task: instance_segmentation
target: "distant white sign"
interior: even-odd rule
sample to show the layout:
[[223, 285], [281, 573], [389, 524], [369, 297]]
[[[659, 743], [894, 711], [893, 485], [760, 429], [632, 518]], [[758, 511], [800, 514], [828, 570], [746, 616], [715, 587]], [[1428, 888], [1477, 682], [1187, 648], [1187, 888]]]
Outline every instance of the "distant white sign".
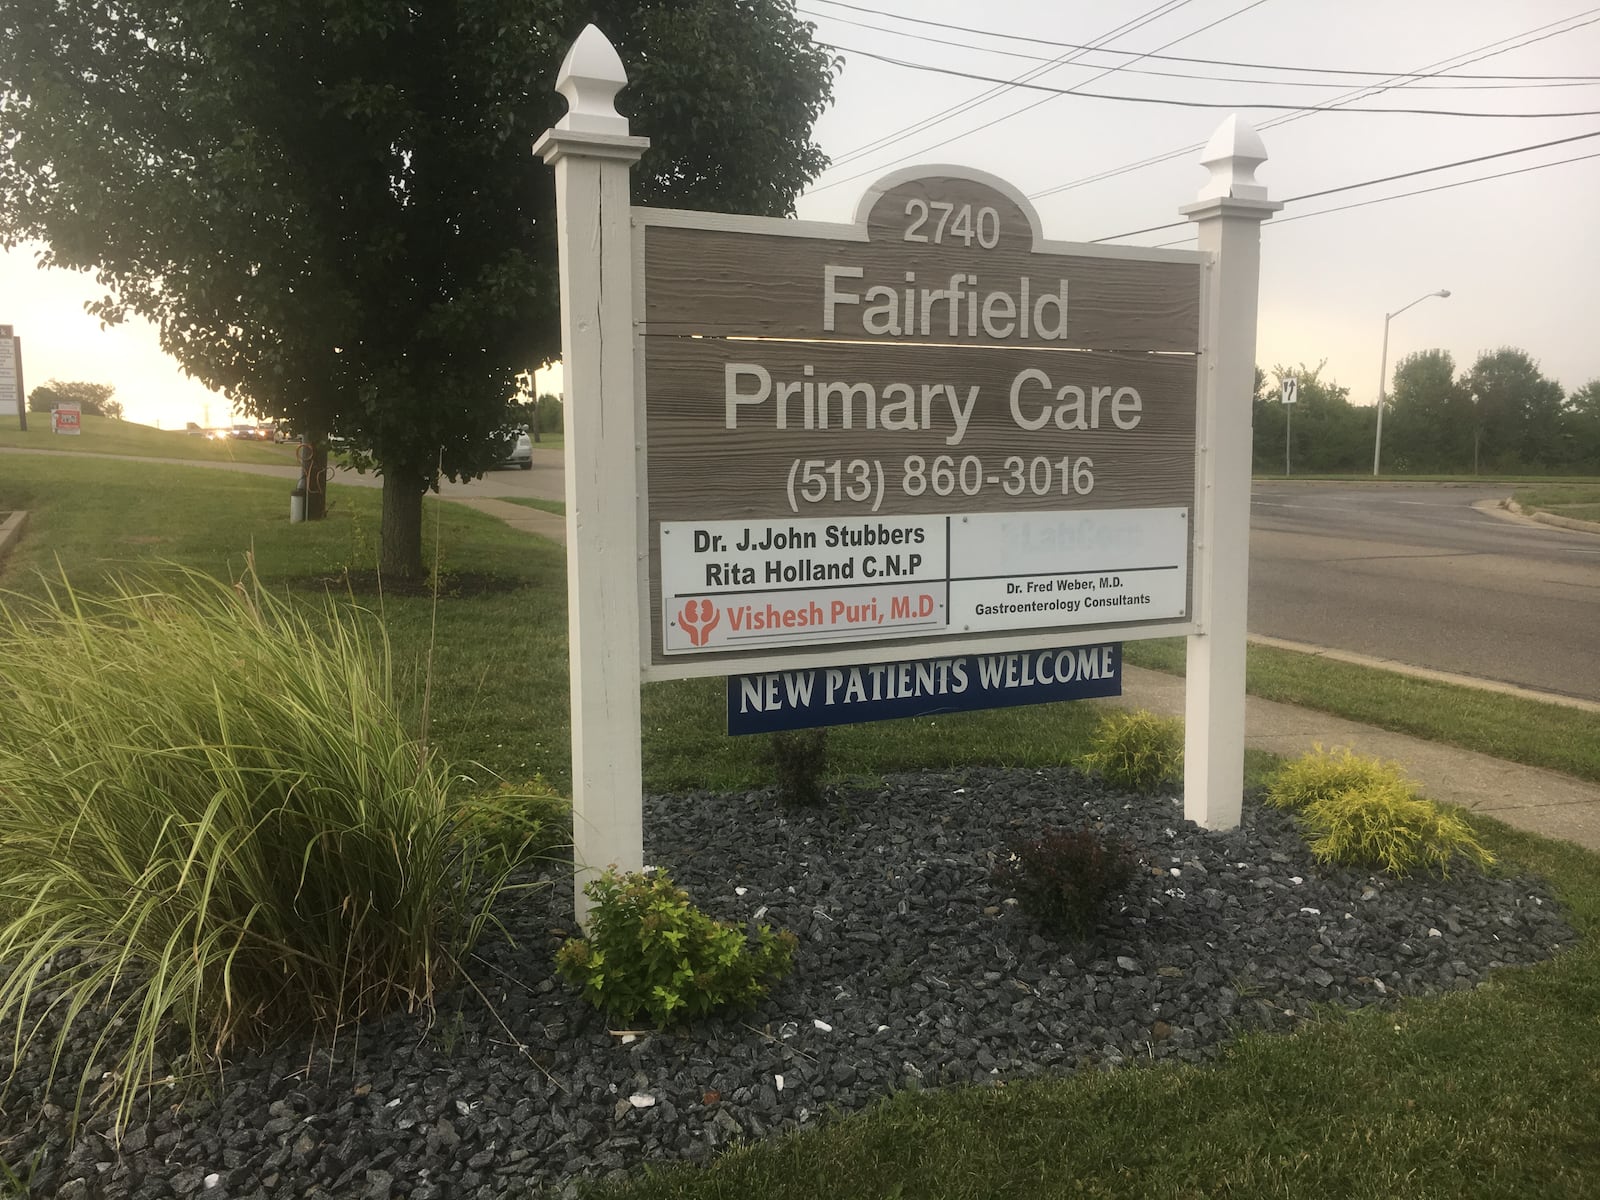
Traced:
[[1297, 402], [1298, 396], [1298, 380], [1293, 377], [1286, 377], [1281, 384], [1281, 402], [1285, 405], [1291, 405]]
[[8, 325], [0, 325], [0, 416], [12, 416], [21, 414], [22, 399], [18, 385], [16, 342], [13, 333], [13, 328]]

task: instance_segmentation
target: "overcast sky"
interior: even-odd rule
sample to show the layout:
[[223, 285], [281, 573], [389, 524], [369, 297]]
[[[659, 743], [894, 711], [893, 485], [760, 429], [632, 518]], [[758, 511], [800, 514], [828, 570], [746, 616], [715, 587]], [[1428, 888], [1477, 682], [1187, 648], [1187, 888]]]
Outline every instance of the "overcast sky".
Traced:
[[[797, 0], [799, 11], [845, 59], [833, 106], [815, 133], [836, 164], [798, 203], [803, 218], [846, 221], [874, 177], [918, 163], [962, 163], [1003, 177], [1032, 197], [1051, 240], [1167, 244], [1187, 236], [1185, 227], [1123, 239], [1122, 233], [1177, 221], [1205, 178], [1198, 149], [1231, 111], [1259, 129], [1270, 157], [1257, 176], [1279, 200], [1600, 130], [1600, 8], [1570, 0], [1165, 0], [858, 0]], [[1376, 399], [1384, 317], [1430, 292], [1449, 288], [1451, 298], [1427, 300], [1391, 321], [1389, 367], [1414, 350], [1444, 347], [1463, 371], [1486, 349], [1521, 346], [1570, 392], [1600, 374], [1600, 135], [1290, 205], [1263, 230], [1259, 364], [1318, 364], [1361, 405]], [[29, 388], [51, 376], [114, 383], [131, 419], [174, 424], [227, 420], [226, 404], [184, 377], [142, 324], [104, 332], [81, 309], [97, 292], [90, 277], [34, 270], [30, 252], [0, 257], [0, 321], [18, 327]], [[1220, 107], [1126, 102], [997, 85], [963, 75], [1011, 80], [1026, 74], [1045, 87]], [[1588, 113], [1583, 116], [1459, 116], [1349, 111], [1357, 109], [1426, 109], [1478, 114]], [[1305, 105], [1342, 105], [1345, 111], [1304, 113]]]

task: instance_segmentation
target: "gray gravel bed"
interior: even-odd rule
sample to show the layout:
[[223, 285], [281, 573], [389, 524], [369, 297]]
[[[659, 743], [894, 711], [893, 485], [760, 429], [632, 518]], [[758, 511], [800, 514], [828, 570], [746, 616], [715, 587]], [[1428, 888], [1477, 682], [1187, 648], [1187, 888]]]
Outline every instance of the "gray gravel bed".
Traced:
[[[707, 1159], [720, 1148], [862, 1108], [898, 1089], [1003, 1081], [1153, 1060], [1205, 1061], [1241, 1029], [1290, 1029], [1320, 1005], [1360, 1006], [1475, 986], [1494, 968], [1543, 960], [1574, 937], [1542, 882], [1472, 874], [1397, 880], [1314, 864], [1290, 817], [1247, 801], [1240, 829], [1211, 833], [1184, 822], [1178, 799], [1124, 794], [1070, 770], [977, 770], [896, 776], [878, 788], [842, 791], [820, 810], [786, 811], [762, 793], [653, 796], [646, 803], [647, 860], [664, 867], [714, 916], [793, 929], [800, 941], [795, 970], [759, 1008], [676, 1032], [619, 1035], [551, 970], [552, 953], [572, 927], [568, 884], [523, 893], [500, 911], [516, 943], [487, 938], [472, 971], [492, 1010], [469, 988], [445, 996], [431, 1028], [402, 1015], [345, 1034], [333, 1045], [299, 1046], [233, 1063], [213, 1094], [171, 1106], [162, 1095], [116, 1151], [95, 1120], [66, 1145], [62, 1086], [44, 1103], [38, 1055], [25, 1062], [0, 1120], [7, 1162], [34, 1170], [34, 1194], [78, 1198], [405, 1196], [423, 1200], [571, 1193], [579, 1179], [619, 1175], [646, 1162]], [[1141, 866], [1124, 902], [1091, 943], [1071, 944], [1042, 936], [990, 878], [996, 854], [1045, 827], [1100, 826], [1135, 846]]]

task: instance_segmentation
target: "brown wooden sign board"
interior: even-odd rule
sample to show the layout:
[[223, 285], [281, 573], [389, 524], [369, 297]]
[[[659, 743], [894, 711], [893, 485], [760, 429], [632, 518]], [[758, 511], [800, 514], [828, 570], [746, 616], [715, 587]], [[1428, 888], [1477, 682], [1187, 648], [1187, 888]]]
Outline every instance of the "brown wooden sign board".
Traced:
[[[1040, 252], [1031, 220], [1014, 197], [971, 179], [943, 176], [905, 181], [882, 193], [871, 206], [865, 227], [845, 228], [864, 240], [803, 236], [772, 237], [768, 232], [652, 225], [645, 240], [644, 330], [645, 334], [821, 338], [909, 343], [942, 339], [967, 344], [1195, 352], [1199, 346], [1199, 273], [1195, 262], [1111, 256], [1092, 247]], [[828, 313], [825, 265], [836, 267], [832, 295], [861, 295], [876, 285], [898, 293], [898, 312], [883, 314], [881, 329], [899, 325], [900, 333], [867, 334], [857, 321], [870, 304], [833, 303], [833, 329], [824, 328]], [[1028, 319], [1043, 295], [1058, 295], [1062, 279], [1069, 283], [1066, 338], [1052, 339], [1058, 315], [1055, 304], [1045, 306], [1045, 337], [1026, 329], [1023, 312], [1007, 317], [1005, 300], [996, 298], [985, 322], [984, 303], [992, 296], [1021, 301], [1024, 277], [1028, 280]], [[956, 305], [929, 293], [956, 291]], [[950, 319], [952, 306], [958, 311], [953, 336]]]
[[[655, 677], [743, 670], [753, 651], [853, 661], [906, 655], [910, 637], [921, 654], [971, 643], [977, 629], [987, 645], [1177, 633], [1189, 629], [1192, 535], [1170, 540], [1195, 503], [1196, 399], [1203, 259], [1196, 254], [1043, 243], [1028, 203], [1002, 182], [939, 171], [892, 177], [866, 196], [856, 225], [836, 226], [635, 209], [635, 260], [643, 266], [639, 352], [646, 484], [641, 527], [648, 548], [646, 674]], [[733, 622], [814, 620], [850, 601], [869, 626], [790, 628], [735, 649]], [[1011, 603], [1006, 588], [1043, 592], [1057, 587], [1102, 596], [1126, 606], [1087, 613], [1064, 598]], [[893, 540], [888, 547], [832, 546], [835, 528]], [[932, 570], [931, 551], [982, 558], [983, 568]], [[1020, 538], [1017, 562], [981, 551], [984, 537]], [[1138, 583], [1100, 570], [1165, 571], [1161, 589]], [[938, 598], [932, 617], [915, 622], [917, 596]], [[1160, 544], [1128, 555], [1116, 549], [1144, 538]], [[1052, 537], [1065, 547], [1053, 557], [1033, 552]]]

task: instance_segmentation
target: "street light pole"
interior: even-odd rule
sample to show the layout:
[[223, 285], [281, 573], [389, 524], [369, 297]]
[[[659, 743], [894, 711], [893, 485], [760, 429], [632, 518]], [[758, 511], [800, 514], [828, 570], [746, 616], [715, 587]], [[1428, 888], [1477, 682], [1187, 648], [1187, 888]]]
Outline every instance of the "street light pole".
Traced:
[[1479, 397], [1478, 393], [1474, 392], [1469, 396], [1473, 407], [1474, 443], [1474, 466], [1473, 471], [1475, 478], [1479, 473], [1479, 441], [1481, 430], [1478, 413]]
[[1374, 450], [1373, 474], [1376, 478], [1379, 474], [1381, 450], [1381, 438], [1387, 376], [1387, 351], [1389, 323], [1393, 318], [1426, 299], [1435, 297], [1448, 298], [1451, 294], [1448, 289], [1441, 289], [1420, 297], [1399, 309], [1385, 315], [1382, 355], [1380, 369], [1380, 387], [1378, 396], [1377, 425]]

